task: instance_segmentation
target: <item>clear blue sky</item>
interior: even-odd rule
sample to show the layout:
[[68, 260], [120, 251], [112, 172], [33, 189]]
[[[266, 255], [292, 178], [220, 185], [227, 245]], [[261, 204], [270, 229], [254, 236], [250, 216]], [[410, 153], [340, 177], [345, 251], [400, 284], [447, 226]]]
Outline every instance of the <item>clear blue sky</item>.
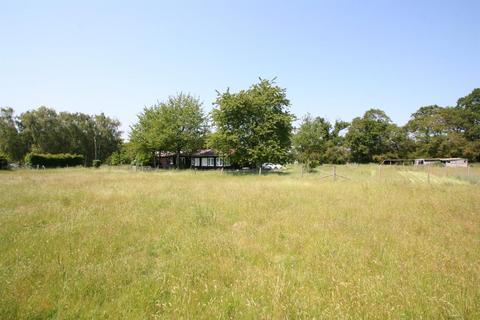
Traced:
[[144, 106], [150, 105], [180, 91], [189, 92], [202, 98], [206, 111], [211, 109], [217, 91], [245, 89], [259, 78], [278, 78], [279, 85], [285, 87], [294, 113], [300, 117], [307, 112], [334, 120], [338, 118], [350, 120], [372, 107], [382, 108], [396, 123], [403, 124], [418, 107], [430, 104], [453, 105], [457, 99], [480, 85], [480, 1], [288, 1], [89, 1], [0, 1], [0, 105], [12, 107], [19, 113], [45, 104], [59, 111], [103, 112], [120, 120], [126, 133]]

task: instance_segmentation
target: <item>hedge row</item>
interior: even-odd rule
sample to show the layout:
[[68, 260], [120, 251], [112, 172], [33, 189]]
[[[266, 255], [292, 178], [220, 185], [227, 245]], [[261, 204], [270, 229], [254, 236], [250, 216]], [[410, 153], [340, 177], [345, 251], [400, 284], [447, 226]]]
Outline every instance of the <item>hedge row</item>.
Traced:
[[29, 165], [34, 167], [38, 166], [42, 167], [43, 166], [47, 168], [65, 167], [72, 166], [79, 166], [84, 164], [84, 156], [76, 154], [48, 154], [28, 153], [25, 158], [25, 163]]

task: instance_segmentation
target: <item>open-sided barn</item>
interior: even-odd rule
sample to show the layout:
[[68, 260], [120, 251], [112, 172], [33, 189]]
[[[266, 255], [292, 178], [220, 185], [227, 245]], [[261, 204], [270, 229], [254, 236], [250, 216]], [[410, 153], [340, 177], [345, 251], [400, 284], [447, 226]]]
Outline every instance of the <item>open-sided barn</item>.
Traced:
[[448, 167], [468, 167], [468, 160], [463, 158], [418, 158], [416, 159], [386, 159], [381, 163], [384, 165], [408, 165], [423, 166], [438, 165]]
[[459, 158], [428, 158], [424, 159], [415, 159], [415, 165], [434, 165], [438, 164], [443, 165], [447, 167], [467, 167], [468, 165], [468, 161], [467, 159]]

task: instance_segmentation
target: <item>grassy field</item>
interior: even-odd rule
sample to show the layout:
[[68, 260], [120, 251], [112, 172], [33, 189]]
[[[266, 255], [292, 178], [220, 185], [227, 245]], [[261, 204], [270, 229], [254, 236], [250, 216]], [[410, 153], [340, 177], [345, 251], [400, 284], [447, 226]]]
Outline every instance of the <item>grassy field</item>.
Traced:
[[134, 172], [109, 168], [93, 169], [23, 170], [0, 173], [0, 319], [161, 319], [168, 318], [239, 319], [330, 318], [353, 319], [419, 318], [430, 319], [451, 318], [480, 319], [480, 187], [478, 180], [480, 168], [474, 168], [467, 174], [463, 168], [431, 172], [400, 167], [380, 169], [376, 166], [342, 166], [336, 171], [350, 180], [319, 179], [332, 171], [328, 166], [303, 177], [294, 168], [285, 173], [261, 176], [182, 171]]

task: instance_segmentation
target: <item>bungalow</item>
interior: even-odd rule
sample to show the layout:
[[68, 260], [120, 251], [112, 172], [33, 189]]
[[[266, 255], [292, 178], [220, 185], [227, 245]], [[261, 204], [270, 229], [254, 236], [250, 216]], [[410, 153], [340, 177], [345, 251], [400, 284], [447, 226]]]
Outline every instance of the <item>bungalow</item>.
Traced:
[[220, 168], [231, 167], [229, 159], [219, 155], [215, 150], [211, 149], [203, 149], [205, 150], [200, 150], [196, 152], [191, 155], [191, 167], [199, 169], [213, 169]]
[[[155, 155], [156, 160], [155, 158], [154, 166], [156, 167], [168, 169], [169, 168], [174, 168], [176, 167], [177, 159], [177, 154], [173, 152], [165, 152], [157, 151]], [[180, 168], [188, 168], [190, 167], [189, 156], [182, 153], [180, 155]]]
[[[231, 167], [230, 161], [224, 157], [218, 154], [215, 150], [211, 149], [203, 149], [198, 151], [191, 154], [180, 153], [180, 159], [179, 167], [184, 169], [188, 168], [201, 169], [212, 169], [227, 168]], [[173, 168], [177, 167], [177, 155], [172, 152], [156, 152], [156, 159], [155, 163], [157, 167], [164, 168]]]

